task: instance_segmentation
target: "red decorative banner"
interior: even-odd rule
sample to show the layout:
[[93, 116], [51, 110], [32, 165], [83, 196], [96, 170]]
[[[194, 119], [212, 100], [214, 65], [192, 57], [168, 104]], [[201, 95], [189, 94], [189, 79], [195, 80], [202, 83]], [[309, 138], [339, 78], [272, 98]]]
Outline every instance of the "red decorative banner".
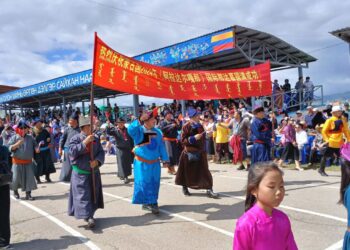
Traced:
[[262, 96], [271, 95], [272, 89], [270, 78], [270, 66], [269, 62], [248, 68], [225, 70], [202, 71], [196, 70], [177, 70], [170, 68], [151, 65], [123, 55], [115, 51], [108, 46], [96, 35], [95, 38], [95, 46], [93, 72], [93, 84], [106, 88], [127, 93], [155, 97], [184, 100], [213, 99], [241, 98], [255, 96]]

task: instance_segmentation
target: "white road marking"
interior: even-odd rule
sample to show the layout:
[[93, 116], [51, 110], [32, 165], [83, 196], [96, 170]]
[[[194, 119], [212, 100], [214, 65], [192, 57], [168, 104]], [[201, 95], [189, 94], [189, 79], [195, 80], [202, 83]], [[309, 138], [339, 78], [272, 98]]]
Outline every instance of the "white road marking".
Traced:
[[239, 177], [233, 176], [219, 175], [212, 175], [215, 176], [225, 178], [234, 179], [243, 180], [247, 181], [247, 177]]
[[[283, 205], [278, 206], [280, 207], [289, 210], [312, 215], [321, 217], [338, 221], [342, 222], [347, 223], [347, 219], [342, 218], [326, 214], [316, 212], [308, 210], [297, 208], [292, 207]], [[241, 200], [245, 200], [245, 197], [243, 196], [236, 196], [228, 195], [224, 193], [219, 193], [220, 195], [237, 199]], [[174, 184], [165, 182], [160, 182], [163, 184], [176, 187], [179, 188], [181, 188], [182, 187]]]
[[340, 241], [336, 243], [325, 249], [326, 250], [341, 250], [343, 245], [343, 240], [340, 240]]
[[[339, 187], [335, 186], [327, 186], [321, 183], [322, 184], [310, 184], [302, 185], [302, 187], [315, 187], [326, 188], [335, 189], [339, 189]], [[247, 181], [247, 177], [238, 177], [234, 176], [218, 175], [212, 175], [214, 176], [223, 178], [234, 179], [243, 180]], [[296, 185], [298, 185], [297, 183]]]
[[[29, 203], [25, 201], [18, 201], [19, 203], [33, 210], [34, 211], [50, 220], [63, 229], [67, 232], [76, 237], [85, 245], [90, 249], [95, 250], [101, 250], [101, 249], [86, 237], [80, 233], [64, 223], [55, 217]], [[12, 196], [11, 197], [13, 200], [17, 201], [14, 197]]]
[[[291, 210], [297, 212], [308, 214], [325, 218], [346, 223], [347, 223], [347, 219], [342, 218], [326, 214], [303, 209], [293, 207], [282, 205], [278, 206], [281, 208], [283, 208], [289, 210]], [[219, 193], [222, 195], [233, 198], [241, 200], [245, 200], [245, 197], [241, 196], [233, 196], [222, 193]]]
[[[183, 220], [191, 222], [198, 225], [212, 230], [233, 238], [234, 234], [231, 232], [218, 228], [202, 222], [196, 220], [182, 215], [165, 210], [160, 208], [159, 210], [164, 213], [169, 215], [170, 216], [179, 218]], [[125, 201], [131, 203], [131, 200], [127, 198], [112, 194], [105, 192], [103, 192], [104, 195], [117, 199]], [[60, 183], [60, 184], [69, 186], [71, 184], [65, 183]]]

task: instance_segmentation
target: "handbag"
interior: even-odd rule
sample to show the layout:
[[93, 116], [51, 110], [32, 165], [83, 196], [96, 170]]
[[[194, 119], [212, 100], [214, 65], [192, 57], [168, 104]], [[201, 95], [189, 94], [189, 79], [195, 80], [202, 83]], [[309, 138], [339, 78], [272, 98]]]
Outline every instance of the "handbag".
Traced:
[[187, 153], [189, 163], [197, 162], [200, 161], [201, 155], [201, 153], [199, 152], [187, 152], [186, 155]]
[[345, 143], [341, 146], [340, 153], [341, 155], [345, 160], [350, 161], [350, 143]]

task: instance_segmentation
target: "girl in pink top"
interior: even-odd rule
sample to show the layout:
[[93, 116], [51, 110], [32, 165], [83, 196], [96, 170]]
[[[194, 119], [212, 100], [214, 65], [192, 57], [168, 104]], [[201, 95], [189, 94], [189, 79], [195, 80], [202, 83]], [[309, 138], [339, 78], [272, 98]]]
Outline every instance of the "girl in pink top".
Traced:
[[283, 200], [285, 192], [284, 188], [283, 173], [276, 164], [268, 162], [263, 162], [254, 165], [249, 169], [245, 206], [245, 213], [241, 216], [237, 222], [234, 236], [233, 249], [236, 250], [293, 250], [298, 249], [293, 236], [290, 222], [286, 214], [276, 209]]

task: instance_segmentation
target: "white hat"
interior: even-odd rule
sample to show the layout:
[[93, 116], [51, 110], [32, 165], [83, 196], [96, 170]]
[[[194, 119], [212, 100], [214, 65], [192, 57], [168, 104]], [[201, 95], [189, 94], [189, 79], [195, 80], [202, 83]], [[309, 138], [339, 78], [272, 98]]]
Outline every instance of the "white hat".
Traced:
[[341, 111], [342, 111], [342, 110], [341, 106], [337, 105], [338, 106], [333, 106], [332, 109], [332, 114], [334, 112]]
[[312, 106], [308, 106], [307, 109], [313, 109], [313, 107]]
[[79, 116], [79, 127], [84, 127], [82, 126], [90, 125], [91, 123], [91, 121], [90, 116]]

